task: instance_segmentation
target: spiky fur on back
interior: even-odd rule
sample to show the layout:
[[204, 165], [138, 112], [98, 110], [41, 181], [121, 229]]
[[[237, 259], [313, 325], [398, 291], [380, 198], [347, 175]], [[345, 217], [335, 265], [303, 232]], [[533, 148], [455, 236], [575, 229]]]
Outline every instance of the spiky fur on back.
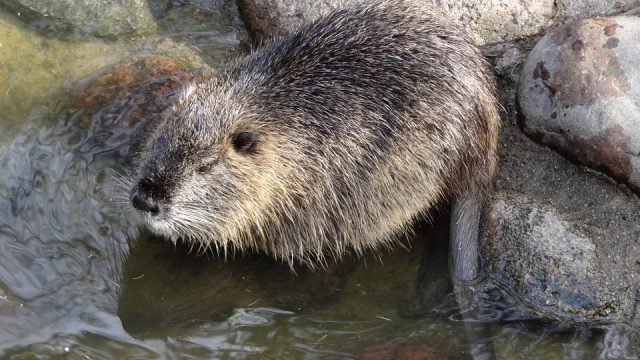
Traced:
[[[147, 225], [156, 232], [175, 239], [182, 238], [208, 248], [259, 250], [290, 262], [320, 263], [328, 256], [338, 256], [351, 249], [357, 252], [393, 242], [413, 221], [446, 195], [454, 197], [469, 189], [476, 189], [480, 197], [496, 170], [496, 146], [500, 123], [498, 107], [494, 95], [494, 81], [487, 64], [469, 38], [456, 29], [435, 9], [408, 1], [358, 5], [330, 14], [288, 36], [264, 45], [260, 50], [234, 64], [210, 80], [189, 86], [149, 140], [133, 183], [145, 178], [164, 184], [158, 198], [163, 209], [159, 216], [142, 215]], [[247, 129], [259, 135], [255, 154], [239, 154], [230, 146], [233, 134]], [[207, 174], [198, 174], [193, 170], [204, 164], [214, 164]]]

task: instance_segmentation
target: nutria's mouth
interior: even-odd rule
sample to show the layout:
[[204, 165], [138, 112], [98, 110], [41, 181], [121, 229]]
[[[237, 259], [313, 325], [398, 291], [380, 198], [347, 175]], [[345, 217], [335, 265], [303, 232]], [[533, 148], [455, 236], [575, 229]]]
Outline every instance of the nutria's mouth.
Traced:
[[144, 223], [145, 227], [149, 229], [153, 234], [169, 238], [173, 238], [175, 235], [174, 230], [174, 226], [172, 226], [171, 222], [165, 219], [165, 216], [160, 216], [152, 215], [148, 213], [141, 213], [142, 222]]

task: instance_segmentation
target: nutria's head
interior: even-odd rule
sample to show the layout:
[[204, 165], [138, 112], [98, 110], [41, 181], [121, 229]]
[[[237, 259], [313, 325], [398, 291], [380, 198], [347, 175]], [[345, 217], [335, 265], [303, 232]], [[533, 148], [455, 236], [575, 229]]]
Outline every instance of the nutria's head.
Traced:
[[[229, 91], [213, 80], [188, 87], [173, 107], [166, 111], [163, 121], [148, 139], [139, 159], [130, 192], [130, 200], [145, 225], [155, 233], [174, 240], [183, 239], [205, 247], [212, 245], [226, 250], [228, 245], [242, 249], [260, 247], [251, 242], [257, 233], [262, 233], [263, 218], [269, 213], [283, 208], [277, 204], [288, 201], [288, 195], [283, 193], [282, 180], [291, 170], [291, 156], [284, 158], [287, 148], [296, 140], [282, 141], [286, 134], [282, 128], [274, 129], [274, 121], [265, 116], [256, 115], [255, 111], [247, 111], [247, 105], [229, 95]], [[273, 195], [278, 193], [278, 202], [274, 204]], [[288, 192], [296, 187], [288, 186]]]

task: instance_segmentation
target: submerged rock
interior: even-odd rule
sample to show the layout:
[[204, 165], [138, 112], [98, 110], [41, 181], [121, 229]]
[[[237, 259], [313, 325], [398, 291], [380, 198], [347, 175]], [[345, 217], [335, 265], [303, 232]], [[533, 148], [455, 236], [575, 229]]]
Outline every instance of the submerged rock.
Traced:
[[[157, 55], [148, 55], [122, 59], [119, 63], [108, 67], [79, 82], [78, 86], [71, 91], [68, 101], [63, 110], [68, 118], [73, 119], [77, 125], [89, 127], [90, 134], [87, 146], [108, 146], [117, 149], [116, 155], [124, 157], [117, 162], [122, 164], [127, 163], [131, 145], [136, 146], [141, 139], [140, 134], [151, 124], [159, 121], [163, 110], [172, 103], [178, 90], [186, 83], [209, 76], [212, 70], [190, 70], [188, 65], [169, 57]], [[113, 138], [102, 136], [105, 132], [113, 128], [130, 133], [126, 136]], [[105, 144], [104, 141], [122, 141], [120, 147], [113, 143]], [[96, 135], [91, 136], [94, 130]]]
[[640, 192], [640, 89], [640, 38], [640, 18], [627, 16], [584, 20], [557, 27], [540, 40], [529, 56], [523, 68], [518, 90], [519, 102], [523, 115], [523, 129], [541, 142], [574, 159], [606, 173]]
[[123, 35], [136, 35], [153, 33], [156, 27], [152, 11], [159, 11], [167, 6], [169, 0], [27, 0], [6, 0], [0, 5], [15, 13], [20, 18], [28, 22], [36, 28], [44, 30], [48, 33], [53, 33], [62, 35], [107, 37], [111, 38]]
[[379, 344], [371, 345], [350, 355], [357, 360], [392, 360], [396, 359], [413, 360], [445, 360], [453, 358], [444, 350], [427, 343], [422, 342], [420, 343], [399, 343]]

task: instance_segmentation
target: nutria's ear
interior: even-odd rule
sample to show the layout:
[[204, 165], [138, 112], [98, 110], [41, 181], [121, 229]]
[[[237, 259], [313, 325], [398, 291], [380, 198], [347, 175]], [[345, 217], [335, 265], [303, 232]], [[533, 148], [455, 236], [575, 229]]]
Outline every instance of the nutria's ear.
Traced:
[[234, 134], [232, 138], [232, 143], [235, 150], [240, 153], [248, 154], [252, 154], [257, 152], [258, 138], [258, 134], [254, 132], [250, 131], [241, 131]]

